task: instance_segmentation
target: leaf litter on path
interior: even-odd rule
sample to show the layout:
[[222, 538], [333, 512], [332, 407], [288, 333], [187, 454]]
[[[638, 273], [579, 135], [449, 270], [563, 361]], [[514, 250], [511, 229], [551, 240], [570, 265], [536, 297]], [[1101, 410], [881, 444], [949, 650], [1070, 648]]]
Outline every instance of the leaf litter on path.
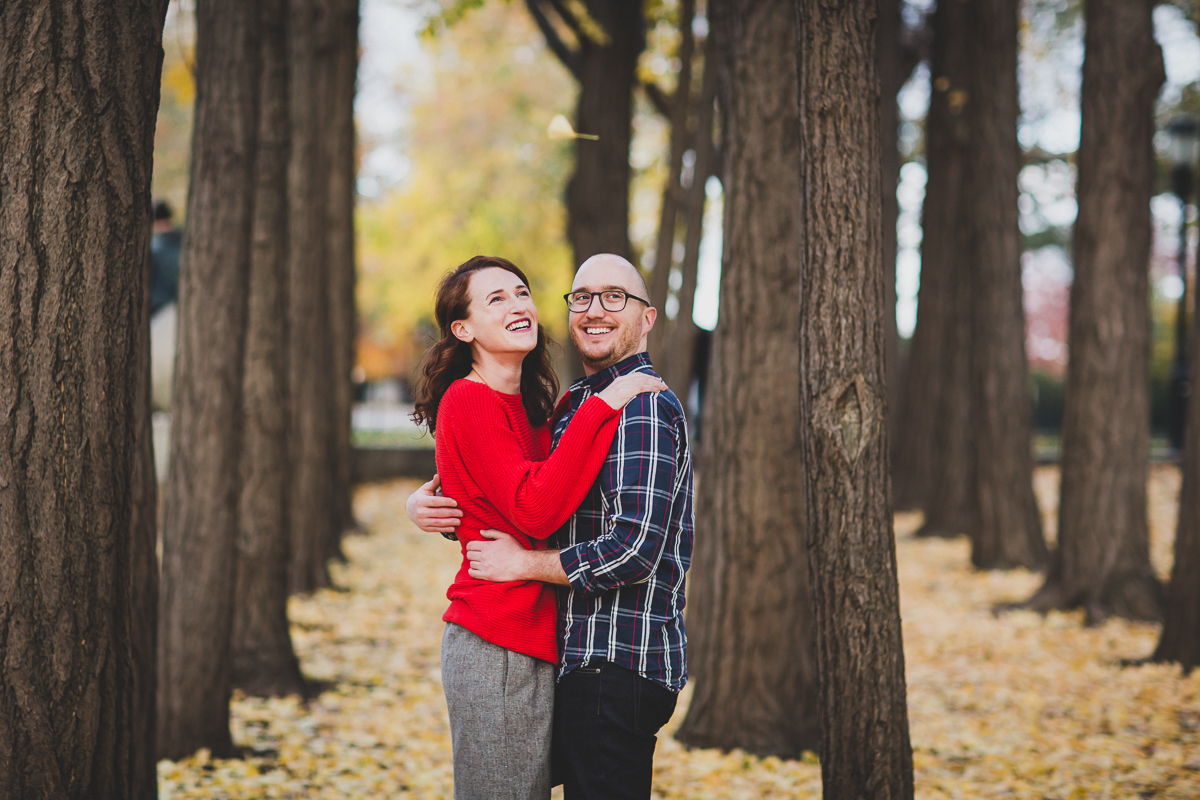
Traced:
[[[910, 723], [917, 798], [1032, 798], [1050, 800], [1093, 798], [1200, 798], [1200, 669], [1185, 679], [1176, 665], [1121, 666], [1151, 654], [1160, 626], [1116, 620], [1084, 629], [1081, 613], [992, 612], [996, 604], [1024, 601], [1040, 586], [1041, 576], [1024, 570], [990, 573], [971, 570], [967, 540], [916, 540], [919, 514], [897, 514], [896, 529]], [[416, 483], [400, 481], [360, 488], [356, 497], [356, 513], [369, 534], [345, 539], [346, 564], [333, 566], [337, 589], [291, 600], [294, 642], [306, 675], [331, 687], [312, 701], [233, 697], [231, 725], [244, 759], [214, 760], [204, 750], [185, 760], [158, 764], [161, 798], [453, 798], [450, 731], [440, 681], [439, 656], [446, 588], [458, 567], [458, 549], [439, 536], [419, 533], [404, 516], [404, 501]], [[671, 737], [686, 713], [690, 690], [685, 689], [673, 719], [659, 737], [654, 786], [656, 799], [820, 798], [820, 771], [815, 755], [792, 761], [711, 750], [686, 750]], [[1176, 467], [1152, 468], [1149, 497], [1153, 561], [1161, 578], [1169, 574], [1179, 480]], [[1035, 478], [1049, 539], [1054, 537], [1058, 470], [1042, 467]]]

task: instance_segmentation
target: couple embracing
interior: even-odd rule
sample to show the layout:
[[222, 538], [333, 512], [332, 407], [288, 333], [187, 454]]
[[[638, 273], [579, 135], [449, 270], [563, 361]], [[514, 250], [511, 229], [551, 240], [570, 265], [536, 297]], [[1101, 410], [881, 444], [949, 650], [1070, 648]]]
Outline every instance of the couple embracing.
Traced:
[[517, 267], [502, 258], [476, 256], [445, 277], [437, 293], [436, 316], [442, 338], [426, 354], [414, 418], [435, 434], [440, 497], [432, 480], [408, 499], [408, 515], [424, 530], [458, 534], [464, 561], [449, 590], [442, 650], [442, 675], [452, 731], [456, 800], [545, 800], [552, 785], [563, 784], [566, 800], [649, 798], [657, 731], [669, 720], [687, 677], [683, 587], [693, 539], [693, 476], [685, 418], [678, 400], [651, 368], [645, 342], [657, 316], [639, 271], [618, 255], [602, 254], [589, 259], [578, 269], [568, 300], [571, 339], [579, 350], [586, 372], [555, 405], [558, 388], [527, 280]]

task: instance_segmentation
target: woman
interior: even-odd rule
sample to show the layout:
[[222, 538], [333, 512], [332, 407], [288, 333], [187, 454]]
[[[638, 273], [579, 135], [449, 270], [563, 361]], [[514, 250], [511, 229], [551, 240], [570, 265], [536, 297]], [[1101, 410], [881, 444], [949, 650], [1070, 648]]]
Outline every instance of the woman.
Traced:
[[440, 284], [434, 308], [442, 339], [431, 347], [422, 370], [414, 419], [436, 435], [436, 459], [443, 492], [457, 501], [463, 515], [457, 534], [463, 549], [463, 563], [449, 590], [442, 650], [442, 677], [449, 711], [454, 753], [455, 797], [524, 800], [550, 796], [550, 739], [555, 677], [559, 660], [554, 589], [535, 581], [492, 583], [471, 578], [464, 547], [485, 529], [497, 529], [515, 536], [527, 549], [544, 549], [543, 540], [568, 520], [597, 477], [608, 453], [622, 407], [638, 393], [667, 389], [658, 377], [642, 374], [624, 376], [581, 406], [552, 454], [549, 424], [558, 387], [524, 273], [506, 259], [478, 256], [459, 266]]

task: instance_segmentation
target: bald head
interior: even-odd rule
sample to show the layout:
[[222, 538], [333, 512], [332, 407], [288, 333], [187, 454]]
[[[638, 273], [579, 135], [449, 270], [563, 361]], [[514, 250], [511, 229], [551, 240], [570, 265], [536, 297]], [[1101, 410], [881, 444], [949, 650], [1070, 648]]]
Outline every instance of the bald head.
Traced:
[[573, 290], [589, 286], [609, 288], [621, 288], [640, 297], [649, 299], [649, 291], [645, 280], [640, 272], [630, 261], [616, 254], [602, 253], [593, 256], [584, 261], [577, 271], [574, 279]]

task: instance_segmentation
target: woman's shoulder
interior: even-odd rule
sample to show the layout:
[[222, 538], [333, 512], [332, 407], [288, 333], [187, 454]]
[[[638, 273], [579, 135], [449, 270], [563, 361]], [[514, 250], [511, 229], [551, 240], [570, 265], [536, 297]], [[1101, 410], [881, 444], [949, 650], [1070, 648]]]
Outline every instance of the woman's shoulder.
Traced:
[[442, 398], [442, 407], [440, 411], [449, 411], [453, 414], [459, 413], [470, 414], [488, 413], [494, 411], [504, 411], [499, 396], [487, 384], [462, 378], [451, 383]]

